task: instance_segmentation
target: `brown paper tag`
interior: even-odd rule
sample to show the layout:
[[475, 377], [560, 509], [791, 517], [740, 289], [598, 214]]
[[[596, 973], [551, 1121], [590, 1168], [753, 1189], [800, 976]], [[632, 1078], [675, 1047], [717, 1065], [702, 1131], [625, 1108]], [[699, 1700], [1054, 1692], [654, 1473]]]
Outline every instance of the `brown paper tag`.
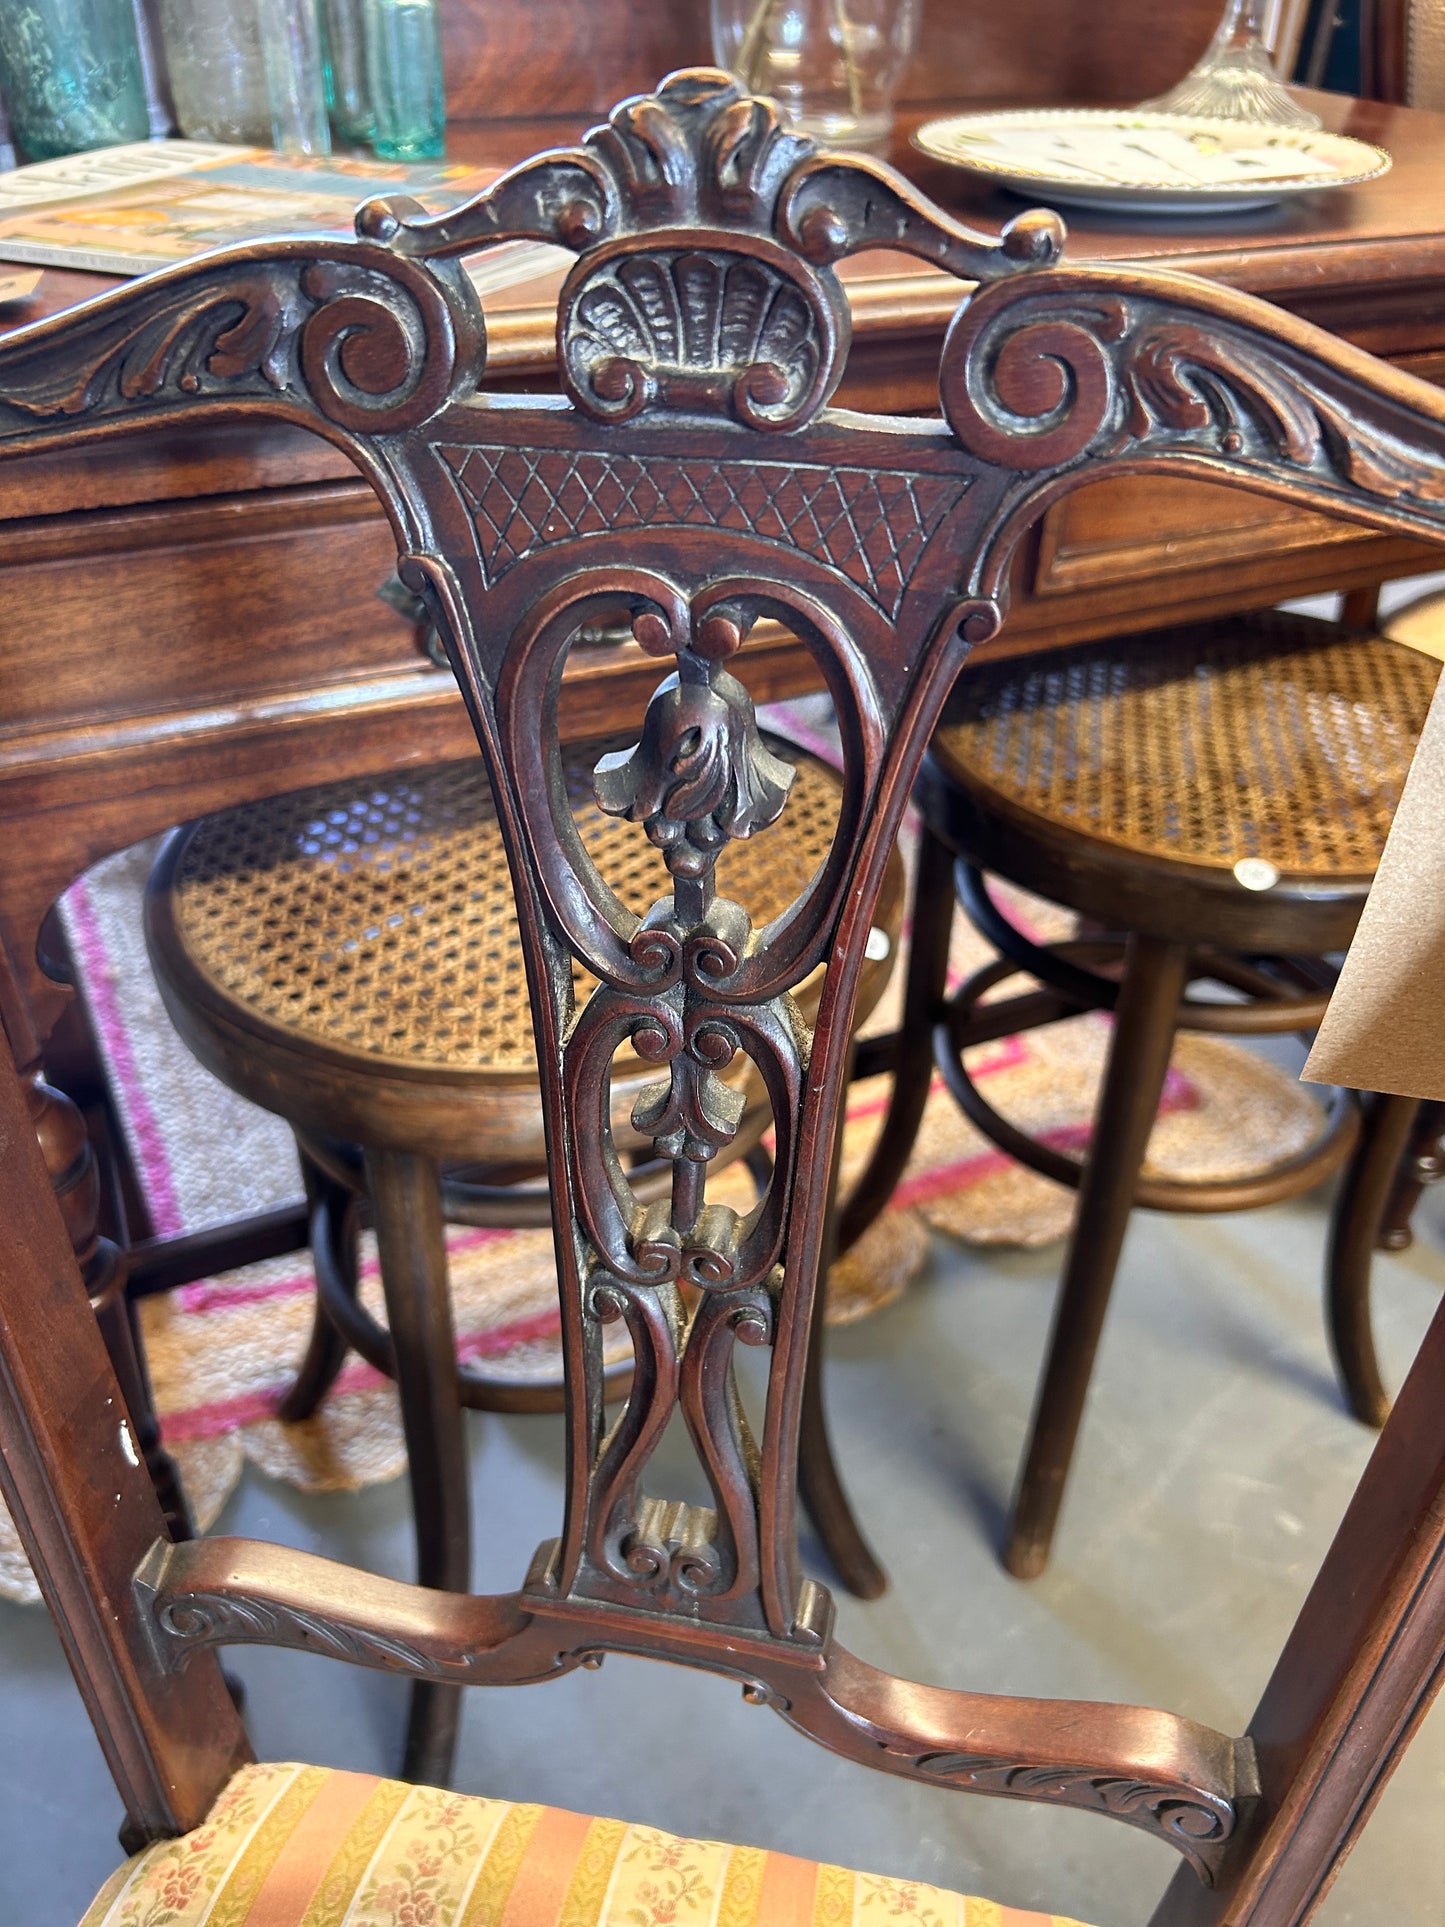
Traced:
[[1363, 915], [1302, 1076], [1307, 1080], [1423, 1098], [1445, 1098], [1445, 681], [1437, 688]]

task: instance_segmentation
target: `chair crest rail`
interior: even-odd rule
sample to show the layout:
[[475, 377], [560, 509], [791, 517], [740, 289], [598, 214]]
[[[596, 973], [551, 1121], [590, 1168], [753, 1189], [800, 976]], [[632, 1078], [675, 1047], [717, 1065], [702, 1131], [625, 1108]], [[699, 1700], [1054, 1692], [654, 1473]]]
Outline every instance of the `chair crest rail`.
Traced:
[[[0, 456], [186, 421], [264, 416], [303, 425], [349, 451], [391, 515], [404, 582], [426, 601], [469, 705], [509, 853], [527, 961], [549, 1143], [569, 1406], [566, 1517], [519, 1593], [493, 1600], [420, 1592], [242, 1541], [157, 1549], [138, 1576], [168, 1666], [200, 1646], [238, 1639], [305, 1647], [412, 1674], [485, 1683], [547, 1677], [613, 1650], [652, 1653], [725, 1672], [829, 1747], [889, 1771], [975, 1791], [1092, 1808], [1155, 1832], [1207, 1878], [1255, 1788], [1250, 1747], [1164, 1712], [1008, 1699], [893, 1681], [833, 1644], [828, 1597], [798, 1567], [795, 1492], [802, 1386], [853, 1001], [883, 872], [929, 732], [971, 648], [1004, 620], [1008, 560], [1023, 530], [1060, 491], [1121, 467], [1172, 468], [1412, 532], [1445, 538], [1445, 398], [1257, 301], [1175, 276], [1061, 266], [1058, 218], [1024, 214], [999, 239], [967, 232], [877, 163], [818, 153], [724, 75], [700, 69], [620, 107], [575, 150], [543, 155], [442, 215], [394, 200], [362, 208], [356, 238], [261, 242], [168, 270], [0, 341]], [[843, 748], [842, 806], [830, 853], [799, 900], [762, 928], [718, 887], [716, 861], [730, 839], [787, 832], [792, 769], [760, 736], [747, 687], [747, 636], [762, 617], [784, 623], [812, 653], [836, 706]], [[602, 810], [639, 821], [665, 858], [672, 886], [641, 918], [626, 909], [578, 836], [557, 741], [557, 686], [582, 627], [621, 610], [637, 645], [665, 669], [631, 746], [599, 762], [594, 791]], [[967, 281], [940, 363], [941, 418], [908, 422], [829, 409], [847, 355], [849, 322], [837, 261], [874, 246], [905, 249]], [[559, 397], [484, 393], [486, 321], [454, 256], [521, 235], [557, 241], [577, 254], [558, 308]], [[777, 1143], [773, 1180], [747, 1214], [708, 1198], [709, 1166], [738, 1129], [744, 1062], [766, 1088]], [[640, 1201], [610, 1136], [608, 1067], [624, 1043], [659, 1072], [631, 1120], [673, 1167], [669, 1199]], [[714, 1503], [697, 1508], [649, 1491], [650, 1461], [673, 1412], [681, 1411]], [[636, 1380], [618, 1419], [603, 1413], [601, 1328], [620, 1319], [632, 1337]], [[761, 1414], [748, 1412], [733, 1367], [739, 1344], [769, 1354]], [[827, 976], [811, 1034], [793, 992], [823, 964]], [[598, 981], [579, 1006], [574, 963]]]

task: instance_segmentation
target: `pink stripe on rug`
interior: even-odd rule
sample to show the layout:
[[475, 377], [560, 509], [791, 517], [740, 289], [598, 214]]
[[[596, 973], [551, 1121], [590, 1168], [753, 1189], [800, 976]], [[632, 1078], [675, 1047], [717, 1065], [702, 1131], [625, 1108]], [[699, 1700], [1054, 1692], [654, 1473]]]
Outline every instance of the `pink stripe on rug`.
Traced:
[[[887, 1208], [891, 1210], [928, 1203], [950, 1192], [966, 1188], [1016, 1166], [1016, 1161], [1000, 1149], [992, 1147], [969, 1158], [934, 1168], [910, 1180], [905, 1178], [893, 1193]], [[1156, 1115], [1160, 1117], [1198, 1108], [1199, 1092], [1188, 1078], [1170, 1070]], [[1093, 1131], [1091, 1122], [1053, 1127], [1040, 1133], [1039, 1141], [1057, 1150], [1079, 1150], [1087, 1147]]]
[[[163, 1437], [170, 1443], [218, 1437], [235, 1428], [271, 1418], [290, 1384], [283, 1384], [166, 1414], [162, 1422]], [[516, 1346], [553, 1337], [560, 1331], [560, 1311], [554, 1307], [514, 1321], [460, 1337], [457, 1348], [460, 1361], [504, 1355]], [[339, 1375], [330, 1398], [372, 1389], [387, 1383], [386, 1377], [365, 1361], [355, 1360]]]
[[[257, 1284], [234, 1283], [225, 1278], [201, 1281], [177, 1288], [172, 1295], [174, 1301], [186, 1314], [201, 1314], [242, 1307], [272, 1299], [287, 1298], [315, 1288], [314, 1271], [299, 1252], [296, 1271], [284, 1277]], [[448, 1252], [454, 1255], [464, 1255], [490, 1243], [518, 1235], [512, 1229], [476, 1227], [448, 1236]], [[363, 1261], [361, 1272], [363, 1282], [380, 1277], [379, 1266], [374, 1257]]]
[[147, 1099], [133, 1051], [126, 1021], [115, 993], [115, 982], [109, 954], [85, 880], [74, 883], [67, 898], [90, 1010], [114, 1076], [119, 1084], [135, 1139], [147, 1203], [158, 1235], [180, 1234], [185, 1229], [161, 1126]]

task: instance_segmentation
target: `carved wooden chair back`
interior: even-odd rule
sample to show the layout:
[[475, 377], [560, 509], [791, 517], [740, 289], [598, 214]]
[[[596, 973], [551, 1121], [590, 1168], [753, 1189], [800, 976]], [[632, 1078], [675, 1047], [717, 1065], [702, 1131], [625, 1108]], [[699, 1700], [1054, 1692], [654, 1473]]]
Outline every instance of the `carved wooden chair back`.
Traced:
[[[1236, 1739], [1169, 1713], [923, 1687], [873, 1669], [834, 1641], [829, 1594], [800, 1570], [794, 1519], [799, 1417], [853, 997], [875, 898], [918, 762], [948, 687], [1003, 619], [1009, 556], [1043, 505], [1108, 464], [1221, 479], [1398, 530], [1445, 537], [1445, 396], [1256, 301], [1180, 277], [1060, 266], [1061, 224], [1046, 212], [1020, 215], [997, 240], [959, 228], [877, 163], [816, 152], [723, 75], [703, 69], [620, 106], [578, 149], [541, 156], [450, 213], [379, 200], [359, 211], [356, 240], [291, 239], [220, 253], [129, 286], [0, 343], [0, 447], [7, 455], [170, 423], [267, 415], [301, 424], [348, 450], [387, 506], [406, 583], [427, 600], [467, 699], [512, 862], [547, 1112], [569, 1401], [566, 1515], [514, 1593], [488, 1597], [422, 1591], [256, 1542], [164, 1540], [11, 1080], [2, 1081], [0, 1423], [7, 1485], [140, 1839], [195, 1824], [244, 1745], [210, 1649], [238, 1639], [297, 1646], [420, 1677], [485, 1685], [547, 1679], [612, 1649], [713, 1668], [825, 1745], [879, 1769], [965, 1790], [1086, 1807], [1154, 1832], [1184, 1856], [1158, 1920], [1276, 1923], [1304, 1920], [1427, 1697], [1445, 1626], [1445, 1426], [1427, 1380], [1445, 1361], [1439, 1323], [1250, 1734]], [[714, 886], [718, 849], [787, 815], [791, 770], [760, 741], [744, 683], [748, 627], [766, 616], [797, 632], [836, 703], [845, 763], [837, 838], [804, 896], [763, 929]], [[664, 673], [631, 749], [600, 762], [595, 787], [603, 809], [641, 819], [666, 857], [673, 889], [641, 918], [625, 910], [577, 837], [561, 776], [555, 713], [561, 669], [580, 626], [620, 604]], [[838, 261], [866, 247], [902, 248], [970, 283], [942, 352], [940, 420], [867, 418], [828, 409], [850, 335]], [[560, 397], [482, 393], [486, 324], [456, 257], [509, 236], [558, 241], [578, 256], [558, 306]], [[758, 1067], [776, 1121], [776, 1175], [748, 1216], [708, 1199], [708, 1161], [738, 1121], [720, 1070], [740, 1051]], [[660, 1074], [637, 1119], [674, 1167], [670, 1200], [639, 1204], [609, 1137], [608, 1061], [626, 1039]], [[648, 1460], [679, 1408], [714, 1496], [698, 1509], [651, 1490]], [[601, 1395], [601, 1326], [623, 1320], [638, 1361], [630, 1399], [609, 1428]], [[761, 1411], [745, 1411], [732, 1370], [739, 1343], [770, 1353]], [[827, 982], [809, 1035], [790, 993], [822, 961]], [[573, 959], [598, 981], [578, 1008]]]

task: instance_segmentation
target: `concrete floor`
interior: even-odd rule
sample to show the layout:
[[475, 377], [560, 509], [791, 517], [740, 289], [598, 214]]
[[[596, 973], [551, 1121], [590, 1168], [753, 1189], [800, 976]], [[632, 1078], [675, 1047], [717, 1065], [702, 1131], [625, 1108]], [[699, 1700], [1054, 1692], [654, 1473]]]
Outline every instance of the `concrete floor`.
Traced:
[[[930, 1269], [902, 1303], [872, 1322], [834, 1334], [828, 1384], [842, 1465], [894, 1587], [875, 1605], [840, 1601], [841, 1638], [870, 1660], [919, 1678], [1009, 1690], [1162, 1703], [1229, 1730], [1241, 1729], [1369, 1451], [1370, 1437], [1342, 1411], [1317, 1306], [1326, 1200], [1317, 1196], [1263, 1213], [1198, 1221], [1135, 1217], [1053, 1568], [1027, 1588], [1005, 1577], [994, 1559], [1043, 1341], [1059, 1251], [990, 1253], [937, 1243]], [[457, 1781], [460, 1788], [583, 1808], [964, 1887], [1018, 1906], [1061, 1909], [1099, 1927], [1141, 1927], [1173, 1867], [1168, 1848], [1095, 1817], [959, 1796], [868, 1773], [824, 1754], [718, 1680], [613, 1657], [601, 1672], [470, 1699]], [[71, 1927], [117, 1857], [118, 1805], [49, 1623], [38, 1610], [0, 1609], [0, 1927]], [[1328, 1927], [1445, 1927], [1445, 1704], [1429, 1718], [1318, 1919]], [[392, 1680], [304, 1656], [239, 1649], [229, 1661], [246, 1684], [258, 1753], [385, 1771], [396, 1759], [405, 1690]], [[561, 1428], [554, 1418], [473, 1419], [479, 1587], [515, 1585], [536, 1541], [556, 1529]], [[280, 1539], [407, 1577], [410, 1523], [403, 1485], [313, 1500], [249, 1472], [220, 1529]], [[1415, 1250], [1378, 1263], [1378, 1323], [1391, 1378], [1401, 1374], [1445, 1283], [1445, 1194], [1425, 1199]]]

